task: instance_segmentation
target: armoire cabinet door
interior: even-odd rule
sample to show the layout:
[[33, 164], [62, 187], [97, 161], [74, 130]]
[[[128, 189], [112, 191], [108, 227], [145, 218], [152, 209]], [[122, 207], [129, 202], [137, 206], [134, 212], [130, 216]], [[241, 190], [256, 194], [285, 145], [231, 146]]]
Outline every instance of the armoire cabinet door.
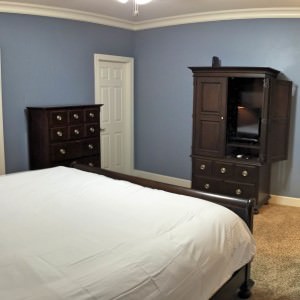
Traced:
[[194, 84], [194, 113], [193, 120], [194, 124], [193, 137], [193, 153], [197, 155], [220, 157], [224, 155], [225, 148], [226, 128], [226, 112], [227, 90], [227, 78], [221, 77], [196, 77]]

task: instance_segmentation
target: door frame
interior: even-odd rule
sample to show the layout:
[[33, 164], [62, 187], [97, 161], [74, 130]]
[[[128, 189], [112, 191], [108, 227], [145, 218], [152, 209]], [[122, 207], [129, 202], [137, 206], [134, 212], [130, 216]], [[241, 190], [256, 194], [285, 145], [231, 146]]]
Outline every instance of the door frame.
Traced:
[[127, 136], [127, 141], [125, 149], [125, 172], [128, 174], [133, 174], [134, 168], [134, 58], [130, 57], [118, 56], [102, 54], [94, 54], [94, 76], [95, 98], [95, 103], [100, 103], [100, 93], [99, 86], [100, 80], [98, 72], [100, 62], [116, 62], [125, 64], [126, 80], [126, 95], [125, 93], [126, 101], [125, 111], [126, 121], [125, 128]]
[[2, 79], [1, 75], [2, 71], [1, 64], [1, 48], [0, 50], [0, 175], [5, 174], [5, 160], [4, 143], [4, 139], [3, 120], [3, 111], [2, 94]]

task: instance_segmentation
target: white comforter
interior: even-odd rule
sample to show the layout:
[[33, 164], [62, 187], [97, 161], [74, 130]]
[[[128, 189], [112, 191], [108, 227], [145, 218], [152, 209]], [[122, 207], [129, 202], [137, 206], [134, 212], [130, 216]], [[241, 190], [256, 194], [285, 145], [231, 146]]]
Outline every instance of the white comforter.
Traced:
[[110, 299], [135, 300], [206, 300], [229, 278], [233, 272], [252, 259], [255, 251], [254, 241], [246, 225], [232, 212], [220, 206], [201, 200], [146, 188], [123, 181], [117, 181], [101, 176], [65, 167], [58, 167], [49, 169], [0, 176], [0, 300], [106, 300]]

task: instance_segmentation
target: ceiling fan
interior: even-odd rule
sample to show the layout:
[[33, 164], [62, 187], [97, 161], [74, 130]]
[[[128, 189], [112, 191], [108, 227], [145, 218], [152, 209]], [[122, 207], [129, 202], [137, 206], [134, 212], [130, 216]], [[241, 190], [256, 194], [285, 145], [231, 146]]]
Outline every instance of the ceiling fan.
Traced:
[[[152, 1], [153, 0], [133, 0], [133, 14], [134, 16], [138, 16], [139, 14], [139, 5], [143, 5], [148, 3]], [[125, 4], [129, 1], [127, 0], [116, 0], [119, 2]]]

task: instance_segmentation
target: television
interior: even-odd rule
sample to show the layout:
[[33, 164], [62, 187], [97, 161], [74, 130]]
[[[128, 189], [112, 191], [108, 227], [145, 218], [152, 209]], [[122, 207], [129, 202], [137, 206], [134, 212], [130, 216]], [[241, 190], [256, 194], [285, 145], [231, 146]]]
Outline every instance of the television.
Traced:
[[259, 108], [253, 108], [242, 106], [238, 106], [237, 109], [237, 113], [236, 134], [233, 140], [240, 141], [258, 143], [260, 134], [261, 109]]

